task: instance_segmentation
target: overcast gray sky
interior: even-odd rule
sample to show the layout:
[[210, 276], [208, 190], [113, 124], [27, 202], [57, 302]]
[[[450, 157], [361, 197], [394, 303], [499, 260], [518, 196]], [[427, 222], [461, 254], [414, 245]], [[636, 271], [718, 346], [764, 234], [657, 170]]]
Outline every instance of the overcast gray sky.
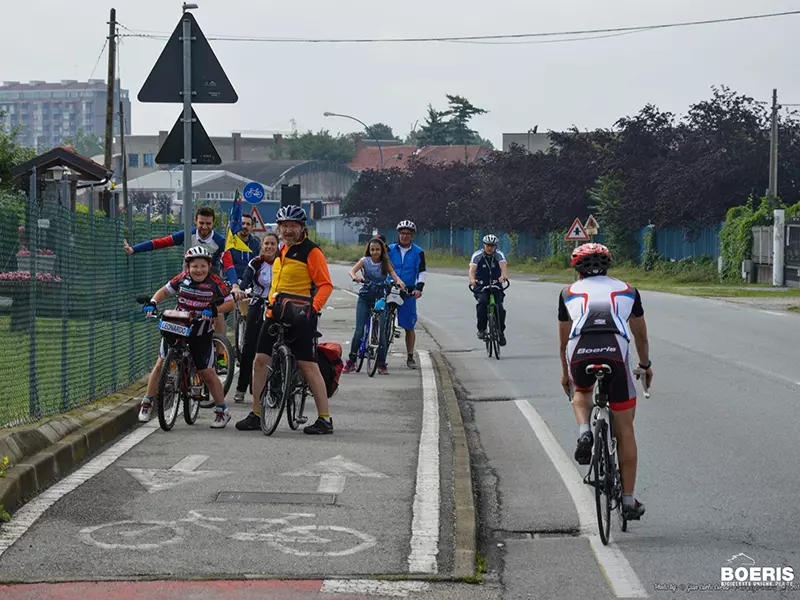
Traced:
[[[800, 103], [797, 49], [800, 15], [756, 21], [702, 26], [567, 43], [497, 45], [453, 43], [375, 44], [289, 44], [212, 41], [212, 45], [240, 97], [238, 105], [199, 105], [196, 109], [209, 134], [226, 135], [233, 130], [290, 131], [293, 118], [301, 131], [325, 127], [336, 133], [356, 130], [356, 122], [323, 118], [323, 111], [349, 113], [369, 123], [384, 121], [403, 137], [418, 118], [422, 122], [428, 103], [443, 109], [446, 93], [461, 94], [490, 113], [475, 119], [472, 126], [499, 146], [503, 132], [520, 132], [538, 124], [540, 132], [548, 129], [609, 127], [620, 116], [637, 112], [647, 102], [675, 112], [684, 112], [691, 103], [711, 96], [710, 85], [723, 84], [767, 102], [775, 86], [784, 102]], [[383, 2], [372, 0], [199, 0], [195, 15], [205, 34], [299, 37], [375, 37], [504, 34], [631, 26], [800, 9], [800, 0], [407, 0]], [[108, 10], [114, 5], [119, 21], [131, 29], [171, 32], [179, 20], [181, 3], [162, 0], [78, 0], [68, 3], [58, 0], [3, 1], [0, 80], [33, 80], [88, 79], [107, 34]], [[179, 105], [140, 104], [135, 97], [166, 42], [126, 37], [121, 48], [122, 86], [131, 90], [133, 133], [143, 134], [171, 128], [179, 112]], [[105, 56], [93, 77], [105, 78]]]

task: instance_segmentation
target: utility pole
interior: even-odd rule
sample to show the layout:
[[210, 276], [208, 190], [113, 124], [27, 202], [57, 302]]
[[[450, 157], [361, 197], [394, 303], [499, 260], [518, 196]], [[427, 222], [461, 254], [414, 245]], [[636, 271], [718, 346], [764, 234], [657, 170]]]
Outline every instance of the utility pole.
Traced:
[[[113, 7], [110, 12], [108, 43], [109, 48], [108, 61], [107, 88], [105, 133], [104, 166], [108, 171], [112, 171], [113, 138], [115, 83], [116, 49], [116, 44], [117, 40], [116, 35], [116, 11]], [[105, 201], [103, 207], [107, 214], [111, 214], [110, 210], [111, 194], [107, 191], [104, 195]], [[120, 160], [125, 160], [123, 155]]]
[[[120, 152], [123, 159], [121, 160], [122, 174], [123, 205], [127, 215], [129, 212], [128, 187], [127, 170], [127, 163], [124, 159], [125, 155], [125, 144], [124, 139], [125, 135], [124, 106], [122, 99], [120, 99], [119, 106], [119, 124], [120, 146]], [[132, 232], [128, 234], [132, 237], [133, 233]]]
[[183, 74], [183, 115], [184, 131], [183, 194], [184, 248], [186, 253], [192, 245], [193, 207], [192, 184], [192, 131], [193, 127], [192, 112], [192, 97], [193, 93], [192, 82], [192, 39], [191, 21], [187, 14], [188, 9], [197, 9], [197, 5], [184, 3], [183, 8], [184, 17], [182, 22]]
[[777, 205], [777, 197], [778, 193], [777, 189], [778, 167], [778, 112], [779, 108], [777, 97], [777, 89], [773, 89], [773, 94], [771, 118], [770, 152], [768, 197], [770, 204], [773, 208]]

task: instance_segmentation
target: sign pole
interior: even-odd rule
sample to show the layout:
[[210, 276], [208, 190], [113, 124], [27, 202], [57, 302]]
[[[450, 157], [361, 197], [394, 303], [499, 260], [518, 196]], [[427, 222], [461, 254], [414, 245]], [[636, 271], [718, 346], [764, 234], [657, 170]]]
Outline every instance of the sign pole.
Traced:
[[183, 188], [184, 251], [188, 251], [192, 244], [193, 208], [192, 185], [192, 91], [191, 69], [192, 65], [191, 52], [191, 20], [184, 8], [183, 29], [183, 112], [184, 132]]

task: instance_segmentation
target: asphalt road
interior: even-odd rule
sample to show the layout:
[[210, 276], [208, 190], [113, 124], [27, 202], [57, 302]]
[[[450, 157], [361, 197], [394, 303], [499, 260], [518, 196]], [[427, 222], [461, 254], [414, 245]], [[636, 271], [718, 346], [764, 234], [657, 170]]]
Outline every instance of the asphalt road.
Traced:
[[[800, 396], [800, 365], [797, 353], [800, 318], [789, 313], [775, 313], [713, 300], [642, 292], [655, 376], [651, 399], [638, 398], [636, 426], [640, 455], [636, 495], [647, 505], [647, 514], [622, 534], [617, 527], [613, 539], [650, 597], [672, 597], [675, 593], [656, 589], [665, 584], [720, 584], [721, 567], [753, 564], [745, 557], [729, 560], [742, 552], [758, 566], [792, 566], [800, 579], [800, 528], [796, 514], [800, 485], [797, 475], [797, 428], [790, 423]], [[549, 597], [614, 597], [585, 535], [581, 535], [576, 508], [561, 477], [517, 404], [526, 403], [538, 412], [566, 455], [572, 457], [577, 432], [574, 417], [559, 383], [556, 301], [561, 285], [536, 282], [513, 282], [508, 294], [508, 342], [500, 361], [489, 359], [475, 335], [474, 303], [464, 277], [432, 274], [419, 307], [428, 328], [444, 350], [466, 397], [474, 466], [482, 509], [482, 545], [500, 574], [508, 598]], [[730, 597], [730, 592], [705, 592], [702, 597]]]

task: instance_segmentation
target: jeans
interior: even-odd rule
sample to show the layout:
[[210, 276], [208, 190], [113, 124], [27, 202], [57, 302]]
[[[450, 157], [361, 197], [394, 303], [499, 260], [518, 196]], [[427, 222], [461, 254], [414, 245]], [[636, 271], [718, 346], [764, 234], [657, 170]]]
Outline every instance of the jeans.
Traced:
[[503, 305], [503, 301], [505, 296], [503, 291], [497, 290], [488, 290], [481, 292], [475, 292], [473, 297], [478, 301], [477, 308], [477, 327], [479, 331], [485, 331], [487, 327], [488, 317], [489, 294], [493, 292], [495, 299], [495, 306], [499, 319], [500, 331], [504, 333], [505, 329], [506, 312]]
[[264, 306], [263, 302], [259, 302], [248, 307], [244, 344], [240, 361], [240, 371], [237, 386], [237, 391], [242, 392], [246, 392], [251, 381], [252, 375], [253, 364], [256, 352], [257, 341], [262, 327]]
[[[369, 320], [371, 309], [377, 297], [369, 297], [359, 295], [356, 311], [356, 328], [351, 343], [349, 359], [354, 362], [357, 358], [364, 330]], [[377, 358], [379, 366], [385, 364], [386, 360], [386, 348], [381, 348]]]

